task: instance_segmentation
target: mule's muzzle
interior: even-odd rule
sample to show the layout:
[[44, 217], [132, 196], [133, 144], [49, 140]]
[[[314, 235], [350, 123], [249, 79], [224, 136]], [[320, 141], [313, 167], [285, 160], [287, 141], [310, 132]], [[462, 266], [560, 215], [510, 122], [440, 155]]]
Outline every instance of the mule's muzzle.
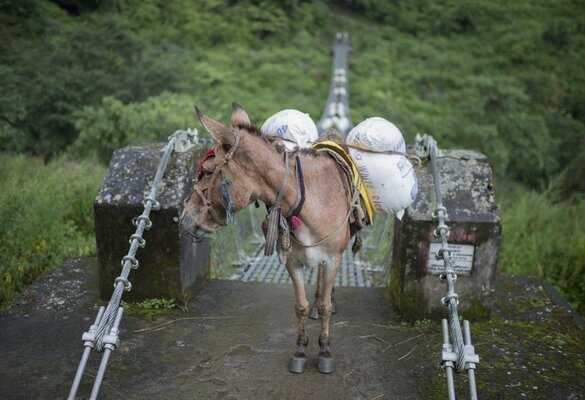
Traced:
[[209, 233], [198, 225], [198, 220], [197, 216], [185, 209], [182, 214], [179, 223], [179, 231], [182, 236], [187, 236], [191, 237], [193, 241], [199, 243], [209, 236]]

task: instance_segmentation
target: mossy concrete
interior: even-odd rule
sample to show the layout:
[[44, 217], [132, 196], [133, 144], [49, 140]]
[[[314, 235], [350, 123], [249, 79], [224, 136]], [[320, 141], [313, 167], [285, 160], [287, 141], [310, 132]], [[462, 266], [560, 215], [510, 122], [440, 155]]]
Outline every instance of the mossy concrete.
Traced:
[[[292, 285], [249, 283], [211, 280], [184, 310], [157, 316], [152, 320], [139, 315], [124, 315], [121, 326], [121, 346], [112, 356], [99, 399], [403, 399], [446, 399], [447, 391], [444, 372], [439, 365], [442, 337], [440, 324], [427, 320], [407, 324], [393, 310], [393, 305], [386, 290], [372, 288], [337, 288], [338, 312], [332, 319], [332, 346], [337, 359], [337, 370], [331, 375], [320, 375], [316, 369], [319, 322], [309, 321], [309, 364], [304, 375], [292, 375], [287, 370], [287, 363], [297, 338]], [[472, 338], [481, 360], [476, 373], [480, 399], [585, 399], [585, 329], [583, 323], [549, 286], [536, 279], [499, 276], [490, 321], [471, 324]], [[94, 320], [98, 304], [97, 272], [95, 259], [72, 260], [47, 274], [0, 312], [0, 394], [5, 399], [53, 399], [66, 397], [82, 353], [81, 335]], [[87, 398], [101, 355], [93, 353], [80, 392], [80, 399]], [[458, 399], [468, 399], [467, 378], [456, 374]]]
[[[448, 214], [447, 224], [450, 229], [449, 244], [472, 245], [474, 252], [470, 272], [457, 271], [459, 278], [456, 284], [456, 291], [460, 297], [460, 308], [470, 320], [488, 319], [491, 312], [501, 233], [499, 209], [495, 202], [492, 171], [486, 157], [476, 152], [461, 150], [444, 150], [439, 153], [438, 162], [440, 173], [442, 200]], [[395, 219], [392, 261], [388, 285], [397, 308], [405, 319], [414, 320], [426, 318], [439, 319], [444, 315], [441, 300], [447, 293], [446, 283], [439, 281], [438, 274], [428, 270], [430, 244], [439, 240], [433, 235], [438, 223], [431, 215], [436, 206], [432, 173], [428, 162], [415, 169], [420, 190], [417, 199], [406, 211], [402, 220]]]
[[[146, 247], [138, 250], [139, 269], [129, 274], [134, 289], [127, 295], [130, 300], [140, 300], [157, 297], [172, 298], [178, 301], [186, 301], [208, 277], [211, 247], [208, 241], [197, 244], [179, 233], [179, 220], [182, 210], [182, 202], [191, 189], [194, 172], [194, 164], [204, 149], [196, 148], [188, 152], [172, 154], [162, 181], [158, 189], [157, 199], [161, 205], [160, 210], [151, 212], [152, 228], [145, 232]], [[129, 237], [136, 231], [132, 219], [143, 213], [143, 200], [149, 193], [164, 150], [164, 143], [145, 146], [133, 146], [120, 149], [114, 153], [106, 175], [95, 199], [94, 205], [100, 293], [102, 299], [108, 299], [112, 293], [114, 279], [120, 274], [122, 257], [127, 254], [129, 247]]]

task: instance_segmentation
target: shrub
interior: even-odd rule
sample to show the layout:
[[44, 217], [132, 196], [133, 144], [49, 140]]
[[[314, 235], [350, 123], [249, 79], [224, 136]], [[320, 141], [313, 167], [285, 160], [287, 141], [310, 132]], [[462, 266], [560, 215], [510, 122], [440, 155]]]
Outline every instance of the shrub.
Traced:
[[114, 97], [104, 97], [100, 105], [96, 106], [87, 106], [74, 113], [75, 125], [80, 133], [78, 138], [70, 150], [79, 157], [85, 158], [96, 159], [104, 164], [108, 162], [114, 150], [129, 144], [156, 142], [166, 142], [168, 137], [177, 129], [184, 129], [195, 124], [195, 119], [193, 111], [193, 100], [187, 95], [164, 93], [149, 98], [145, 101], [126, 104]]

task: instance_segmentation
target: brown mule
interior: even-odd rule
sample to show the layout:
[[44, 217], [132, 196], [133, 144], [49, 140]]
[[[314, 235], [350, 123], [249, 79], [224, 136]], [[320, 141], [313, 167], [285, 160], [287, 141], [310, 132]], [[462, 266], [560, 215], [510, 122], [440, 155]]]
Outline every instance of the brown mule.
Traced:
[[[191, 234], [195, 240], [202, 240], [224, 226], [233, 215], [258, 199], [272, 208], [280, 197], [279, 205], [284, 215], [298, 200], [298, 180], [284, 176], [295, 177], [295, 162], [293, 157], [284, 156], [284, 147], [278, 138], [260, 136], [257, 129], [251, 123], [246, 112], [238, 105], [234, 103], [231, 117], [232, 127], [228, 128], [206, 116], [197, 108], [197, 113], [203, 126], [217, 142], [212, 156], [202, 159], [200, 171], [192, 192], [184, 201], [184, 210], [180, 222], [182, 231]], [[303, 267], [319, 268], [319, 279], [316, 297], [316, 307], [321, 323], [321, 332], [319, 338], [319, 372], [330, 373], [334, 370], [333, 358], [330, 347], [330, 321], [332, 310], [332, 294], [335, 278], [340, 267], [342, 255], [350, 240], [350, 226], [348, 222], [355, 196], [351, 181], [333, 158], [326, 152], [303, 148], [297, 152], [303, 170], [306, 199], [299, 215], [302, 224], [288, 236], [280, 236], [280, 256], [286, 260], [286, 268], [293, 282], [296, 300], [295, 309], [298, 325], [297, 349], [290, 362], [289, 371], [296, 373], [303, 373], [307, 357], [305, 352], [309, 341], [306, 331], [306, 320], [309, 315], [309, 305], [305, 292]], [[286, 242], [285, 237], [292, 240]]]

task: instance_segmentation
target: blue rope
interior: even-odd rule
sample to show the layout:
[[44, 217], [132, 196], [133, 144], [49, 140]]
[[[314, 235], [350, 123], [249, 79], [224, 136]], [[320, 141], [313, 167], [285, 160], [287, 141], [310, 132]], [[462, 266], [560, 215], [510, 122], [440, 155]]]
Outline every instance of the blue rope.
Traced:
[[221, 183], [221, 192], [222, 196], [227, 203], [226, 210], [226, 221], [228, 225], [233, 224], [234, 218], [234, 201], [232, 196], [227, 187], [233, 183], [230, 179], [224, 178]]

